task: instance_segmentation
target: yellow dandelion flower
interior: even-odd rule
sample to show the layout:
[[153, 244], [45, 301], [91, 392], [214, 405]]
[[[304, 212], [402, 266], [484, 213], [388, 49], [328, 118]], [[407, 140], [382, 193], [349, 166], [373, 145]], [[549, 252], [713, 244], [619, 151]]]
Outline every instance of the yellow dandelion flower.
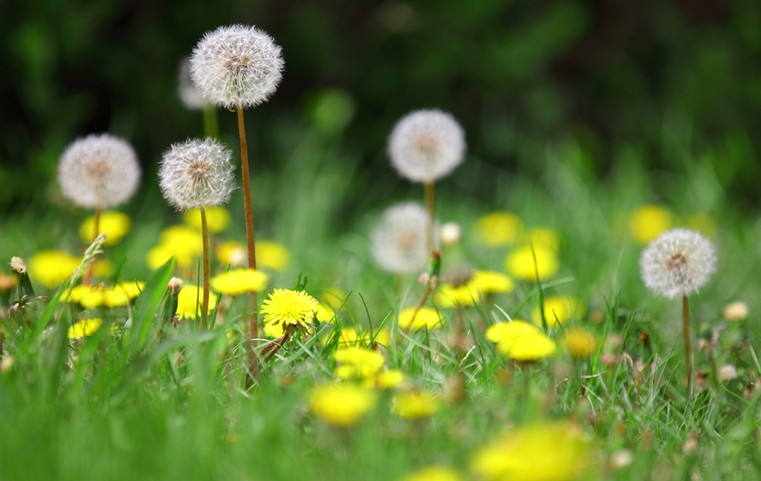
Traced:
[[82, 286], [84, 285], [77, 286], [69, 290], [63, 295], [63, 299], [69, 302], [74, 302], [78, 303], [84, 307], [90, 309], [98, 307], [118, 307], [128, 305], [131, 301], [139, 295], [144, 286], [143, 282], [123, 282], [111, 287], [100, 285]]
[[[553, 251], [541, 246], [534, 246], [532, 254], [531, 246], [524, 246], [512, 251], [506, 258], [505, 265], [508, 272], [515, 277], [527, 281], [535, 281], [537, 270], [541, 281], [552, 277], [557, 271], [559, 267], [559, 263], [555, 251]], [[535, 267], [534, 253], [536, 257], [536, 265]]]
[[67, 337], [70, 339], [78, 339], [90, 336], [96, 332], [99, 329], [103, 322], [102, 318], [91, 318], [89, 319], [84, 319], [77, 322], [70, 326], [67, 332]]
[[480, 300], [481, 296], [479, 290], [470, 282], [457, 286], [449, 284], [444, 284], [440, 286], [436, 295], [436, 301], [439, 306], [443, 308], [462, 307], [466, 307], [476, 305]]
[[390, 328], [385, 327], [379, 330], [374, 333], [374, 343], [385, 346], [390, 346], [391, 342], [391, 333]]
[[520, 427], [481, 448], [474, 456], [471, 463], [471, 470], [481, 479], [492, 481], [570, 481], [583, 478], [584, 471], [590, 462], [591, 444], [578, 426], [569, 422], [548, 422], [535, 425]]
[[346, 427], [354, 425], [364, 416], [374, 408], [376, 403], [376, 395], [370, 390], [351, 384], [332, 383], [317, 386], [312, 389], [309, 400], [309, 409], [315, 416], [332, 425]]
[[16, 286], [17, 280], [15, 275], [9, 274], [0, 273], [0, 292], [4, 292], [12, 290]]
[[462, 481], [462, 478], [459, 473], [451, 468], [440, 466], [428, 466], [415, 471], [402, 478], [402, 481]]
[[341, 347], [334, 352], [333, 357], [339, 365], [336, 368], [335, 375], [341, 379], [368, 378], [374, 376], [383, 367], [385, 360], [382, 354], [371, 349], [357, 346], [351, 346], [349, 347]]
[[63, 251], [55, 250], [45, 250], [37, 253], [31, 257], [28, 263], [28, 268], [30, 279], [34, 282], [38, 282], [45, 287], [50, 288], [55, 288], [70, 278], [81, 262], [81, 259]]
[[340, 309], [346, 302], [349, 296], [345, 291], [339, 288], [334, 286], [327, 289], [323, 292], [321, 297], [325, 304], [333, 309]]
[[[230, 214], [224, 207], [218, 206], [210, 206], [205, 208], [207, 221], [207, 228], [210, 233], [218, 233], [223, 231], [228, 227], [230, 220]], [[182, 217], [183, 221], [186, 225], [199, 231], [202, 229], [202, 222], [200, 209], [191, 209], [183, 213]]]
[[498, 343], [512, 342], [516, 339], [526, 335], [540, 334], [540, 332], [535, 325], [528, 323], [528, 322], [516, 319], [510, 322], [503, 322], [497, 323], [489, 327], [486, 332], [486, 339], [491, 342]]
[[336, 319], [335, 313], [332, 309], [321, 302], [318, 302], [317, 310], [316, 308], [315, 312], [315, 316], [320, 323], [334, 323]]
[[398, 323], [400, 328], [407, 330], [440, 329], [443, 325], [443, 320], [439, 315], [437, 311], [431, 308], [425, 307], [421, 308], [415, 316], [415, 307], [409, 307], [402, 310], [399, 315]]
[[264, 323], [274, 324], [278, 324], [285, 328], [288, 326], [294, 326], [300, 328], [308, 328], [314, 317], [314, 313], [318, 307], [318, 301], [305, 292], [278, 288], [268, 295], [263, 304], [260, 310], [264, 318]]
[[[130, 230], [132, 225], [130, 217], [123, 213], [116, 211], [107, 210], [100, 214], [99, 225], [99, 231], [107, 234], [104, 245], [111, 246], [118, 244]], [[92, 241], [94, 237], [94, 216], [90, 216], [80, 225], [79, 234], [81, 239], [84, 243], [89, 245]]]
[[195, 247], [192, 244], [179, 242], [173, 243], [163, 243], [163, 242], [148, 251], [146, 261], [149, 267], [154, 270], [159, 268], [172, 258], [174, 258], [176, 265], [181, 268], [188, 268], [193, 266], [194, 262], [202, 253], [202, 243]]
[[439, 410], [439, 400], [429, 392], [416, 390], [398, 393], [392, 400], [392, 412], [401, 418], [410, 419], [420, 419], [432, 416]]
[[105, 259], [98, 259], [93, 263], [92, 270], [93, 276], [99, 278], [107, 278], [112, 275], [114, 270], [113, 265], [111, 262]]
[[[577, 319], [583, 316], [585, 312], [585, 307], [581, 301], [567, 296], [551, 296], [544, 299], [543, 307], [547, 326], [551, 328], [563, 324], [570, 319]], [[541, 313], [538, 306], [535, 306], [532, 312], [532, 319], [538, 325], [542, 325]]]
[[558, 252], [560, 243], [558, 233], [550, 228], [538, 227], [529, 229], [524, 235], [523, 240], [523, 245], [532, 245], [546, 249], [553, 252]]
[[478, 219], [475, 226], [476, 235], [478, 240], [483, 244], [489, 246], [502, 246], [514, 244], [520, 236], [523, 230], [523, 224], [519, 217], [511, 212], [502, 211], [488, 214]]
[[256, 250], [257, 266], [263, 268], [268, 268], [277, 271], [282, 271], [290, 264], [290, 254], [287, 248], [280, 244], [272, 241], [257, 241], [256, 246]]
[[224, 266], [229, 265], [236, 267], [247, 265], [247, 252], [245, 244], [235, 241], [227, 241], [219, 244], [216, 249], [216, 257], [220, 264]]
[[630, 216], [628, 223], [629, 232], [635, 240], [642, 244], [647, 244], [649, 243], [671, 228], [673, 224], [673, 217], [670, 211], [661, 207], [654, 205], [645, 205], [635, 210]]
[[398, 370], [393, 369], [389, 369], [378, 372], [372, 380], [372, 386], [381, 390], [393, 389], [401, 385], [405, 379], [404, 373]]
[[596, 352], [598, 344], [596, 337], [592, 333], [580, 328], [569, 328], [564, 330], [564, 343], [566, 348], [572, 357], [577, 358], [587, 358], [591, 356]]
[[[179, 319], [192, 318], [197, 318], [201, 316], [202, 289], [195, 285], [189, 284], [185, 284], [180, 292], [178, 296], [178, 304], [176, 313]], [[209, 294], [209, 310], [215, 309], [218, 296], [211, 291]]]
[[210, 282], [213, 289], [219, 293], [231, 296], [235, 296], [252, 292], [259, 292], [265, 289], [268, 281], [268, 276], [263, 272], [251, 269], [238, 268], [213, 276]]
[[523, 335], [509, 341], [505, 341], [498, 343], [497, 348], [500, 353], [510, 359], [517, 361], [525, 362], [536, 361], [553, 355], [556, 350], [556, 345], [554, 341], [542, 333], [538, 332], [537, 333]]
[[470, 283], [473, 286], [482, 294], [486, 295], [490, 294], [507, 293], [511, 292], [514, 288], [514, 281], [508, 276], [499, 272], [492, 271], [476, 270], [471, 278]]

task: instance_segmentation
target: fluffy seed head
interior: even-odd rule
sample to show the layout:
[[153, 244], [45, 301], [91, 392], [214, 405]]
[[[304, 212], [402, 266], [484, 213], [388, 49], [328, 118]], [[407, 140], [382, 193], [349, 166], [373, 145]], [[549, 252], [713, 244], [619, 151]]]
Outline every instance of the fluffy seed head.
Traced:
[[234, 187], [233, 167], [230, 161], [231, 151], [214, 139], [192, 139], [185, 142], [172, 145], [164, 155], [159, 169], [160, 186], [165, 197], [169, 204], [180, 210], [220, 205], [227, 202]]
[[646, 286], [657, 294], [670, 298], [687, 295], [697, 291], [709, 280], [715, 269], [716, 259], [715, 250], [711, 243], [697, 232], [686, 229], [674, 229], [664, 233], [655, 240], [643, 251], [640, 261], [641, 275]]
[[193, 82], [204, 97], [213, 104], [230, 109], [245, 108], [257, 105], [267, 100], [276, 89], [281, 78], [284, 64], [280, 48], [268, 34], [252, 26], [239, 25], [223, 26], [205, 34], [196, 46], [190, 60], [190, 71]]
[[377, 264], [382, 268], [388, 271], [402, 274], [420, 271], [425, 266], [428, 259], [428, 253], [426, 243], [426, 231], [428, 219], [428, 213], [422, 206], [416, 203], [411, 202], [397, 205], [386, 210], [380, 222], [372, 232], [372, 253]]
[[179, 97], [185, 107], [191, 110], [200, 110], [206, 108], [209, 104], [192, 82], [190, 72], [190, 65], [189, 58], [186, 58], [181, 61], [178, 76], [178, 91]]
[[393, 167], [403, 176], [414, 182], [432, 182], [448, 174], [462, 162], [465, 149], [464, 133], [460, 125], [450, 114], [437, 110], [418, 110], [407, 115], [398, 121], [391, 134], [388, 149]]
[[132, 147], [125, 140], [106, 134], [91, 135], [73, 142], [62, 154], [58, 167], [58, 178], [64, 195], [78, 205], [89, 208], [105, 208], [114, 206], [124, 202], [132, 196], [138, 186], [141, 172], [137, 157]]

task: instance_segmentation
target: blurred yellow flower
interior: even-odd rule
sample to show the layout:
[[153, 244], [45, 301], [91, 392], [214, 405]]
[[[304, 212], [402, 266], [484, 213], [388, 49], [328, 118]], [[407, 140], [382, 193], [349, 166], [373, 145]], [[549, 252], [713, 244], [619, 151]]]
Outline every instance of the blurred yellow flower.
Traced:
[[202, 237], [200, 232], [185, 226], [173, 226], [164, 230], [161, 235], [159, 244], [150, 250], [147, 255], [146, 260], [149, 267], [154, 270], [159, 268], [173, 257], [178, 267], [184, 268], [193, 267], [194, 260], [198, 258], [202, 253]]
[[[116, 211], [107, 211], [100, 213], [99, 228], [100, 233], [105, 232], [107, 235], [103, 245], [110, 246], [117, 245], [130, 230], [132, 225], [130, 217], [123, 213]], [[90, 216], [80, 225], [79, 234], [82, 241], [88, 245], [94, 240], [94, 216]]]
[[315, 316], [320, 323], [334, 323], [336, 319], [333, 309], [318, 301], [318, 305], [315, 311]]
[[449, 284], [444, 284], [440, 286], [436, 294], [436, 301], [439, 306], [443, 308], [464, 307], [476, 305], [480, 300], [481, 295], [478, 289], [470, 282], [456, 286]]
[[532, 334], [526, 334], [507, 341], [502, 341], [497, 344], [498, 351], [503, 355], [512, 360], [524, 362], [536, 361], [550, 356], [554, 354], [556, 350], [556, 345], [554, 341], [540, 332]]
[[[546, 248], [542, 246], [534, 246], [533, 253], [530, 246], [523, 246], [512, 251], [507, 257], [505, 262], [506, 270], [513, 276], [519, 279], [527, 281], [535, 281], [537, 270], [541, 281], [552, 277], [557, 271], [559, 267], [559, 263], [555, 251]], [[536, 265], [535, 267], [534, 253], [536, 256]]]
[[577, 358], [587, 358], [594, 354], [598, 345], [596, 337], [592, 333], [580, 328], [571, 327], [564, 330], [563, 337], [566, 348], [572, 357]]
[[536, 326], [525, 321], [515, 319], [509, 322], [503, 322], [497, 323], [489, 327], [486, 332], [486, 339], [495, 343], [512, 342], [516, 339], [526, 335], [540, 334], [540, 332]]
[[236, 296], [246, 293], [263, 291], [267, 287], [268, 277], [264, 272], [250, 269], [237, 268], [217, 275], [211, 278], [210, 284], [213, 289], [219, 293], [231, 296]]
[[92, 335], [99, 329], [103, 322], [102, 318], [92, 318], [88, 319], [84, 319], [77, 322], [68, 328], [67, 333], [67, 337], [70, 339], [78, 339]]
[[122, 282], [112, 286], [108, 287], [101, 285], [77, 286], [69, 290], [63, 294], [62, 299], [68, 302], [76, 302], [88, 309], [99, 307], [119, 307], [128, 305], [131, 301], [139, 295], [144, 287], [144, 283], [132, 281], [133, 282]]
[[11, 274], [0, 273], [0, 292], [4, 292], [9, 291], [15, 287], [17, 282], [16, 276]]
[[[178, 304], [176, 313], [179, 319], [190, 318], [196, 318], [200, 317], [201, 311], [201, 305], [203, 293], [201, 288], [195, 285], [189, 284], [185, 284], [179, 294], [178, 299]], [[215, 309], [218, 296], [211, 291], [209, 294], [209, 310]]]
[[385, 360], [382, 354], [374, 350], [358, 346], [352, 346], [348, 347], [340, 347], [334, 352], [333, 356], [338, 364], [335, 371], [336, 376], [342, 379], [365, 379], [373, 376], [380, 371], [384, 364]]
[[[228, 227], [230, 220], [229, 212], [223, 207], [219, 206], [211, 206], [205, 208], [207, 221], [207, 226], [210, 233], [218, 233], [223, 231]], [[182, 218], [184, 223], [188, 226], [200, 231], [202, 227], [202, 222], [200, 209], [191, 209], [183, 213]]]
[[[552, 328], [563, 324], [570, 319], [577, 319], [583, 316], [585, 312], [585, 307], [582, 302], [577, 299], [565, 296], [551, 296], [544, 299], [543, 308], [548, 328]], [[542, 323], [541, 314], [538, 306], [535, 306], [532, 311], [532, 320], [541, 327]]]
[[32, 256], [28, 263], [28, 269], [30, 278], [33, 283], [37, 282], [48, 288], [53, 288], [58, 286], [68, 279], [74, 272], [81, 262], [81, 258], [72, 255], [66, 252], [58, 250], [47, 250], [36, 253]]
[[401, 371], [393, 369], [389, 369], [378, 372], [372, 380], [372, 386], [376, 388], [384, 390], [396, 388], [404, 382], [405, 378], [404, 374]]
[[476, 236], [481, 243], [490, 246], [502, 246], [514, 244], [520, 236], [523, 230], [523, 224], [520, 218], [511, 212], [503, 211], [488, 214], [478, 219], [475, 226]]
[[401, 329], [410, 330], [435, 329], [440, 329], [443, 325], [443, 320], [439, 315], [437, 311], [428, 307], [422, 307], [415, 316], [416, 307], [409, 307], [402, 310], [399, 315], [398, 324]]
[[569, 481], [581, 479], [590, 462], [590, 442], [578, 426], [572, 423], [560, 421], [544, 423], [516, 428], [506, 435], [482, 447], [472, 458], [471, 467], [473, 473], [481, 479], [492, 481]]
[[247, 249], [245, 245], [236, 241], [226, 241], [219, 244], [215, 250], [217, 259], [221, 265], [225, 266], [229, 265], [235, 267], [247, 266]]
[[358, 330], [353, 327], [348, 326], [346, 327], [341, 327], [339, 339], [339, 346], [366, 346], [372, 343], [380, 344], [386, 346], [390, 345], [390, 330], [386, 328], [381, 329], [373, 334], [363, 330]]
[[256, 249], [257, 267], [262, 268], [269, 268], [276, 271], [282, 271], [290, 264], [290, 254], [287, 248], [280, 244], [272, 241], [261, 240], [256, 242]]
[[436, 413], [439, 408], [439, 400], [429, 392], [416, 390], [397, 393], [392, 400], [392, 412], [401, 418], [410, 419], [419, 419], [429, 417]]
[[334, 286], [327, 289], [323, 292], [321, 298], [325, 304], [333, 309], [340, 309], [347, 302], [349, 295], [343, 290], [339, 288]]
[[635, 240], [642, 244], [647, 244], [672, 227], [673, 223], [673, 217], [670, 211], [661, 207], [654, 205], [644, 205], [631, 213], [628, 223], [629, 232]]
[[403, 481], [462, 481], [463, 478], [454, 470], [450, 468], [442, 466], [427, 466], [429, 467], [422, 468], [410, 473], [401, 480]]
[[313, 388], [310, 394], [309, 403], [310, 410], [315, 416], [332, 425], [346, 427], [354, 425], [364, 416], [373, 409], [376, 403], [376, 396], [374, 392], [352, 384], [333, 383], [320, 385]]
[[469, 283], [477, 289], [482, 294], [486, 295], [490, 294], [507, 293], [511, 292], [514, 288], [514, 282], [510, 277], [503, 273], [492, 271], [476, 270], [473, 275]]
[[558, 235], [555, 230], [548, 228], [538, 227], [529, 229], [524, 235], [522, 239], [522, 244], [527, 246], [532, 244], [536, 247], [540, 247], [553, 252], [558, 252], [560, 243]]

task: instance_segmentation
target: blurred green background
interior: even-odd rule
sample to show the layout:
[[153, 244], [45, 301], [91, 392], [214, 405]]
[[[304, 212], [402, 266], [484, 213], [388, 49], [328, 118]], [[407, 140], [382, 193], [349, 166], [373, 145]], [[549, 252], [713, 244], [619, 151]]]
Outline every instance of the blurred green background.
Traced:
[[[465, 127], [469, 146], [468, 164], [459, 169], [460, 185], [488, 204], [506, 174], [534, 175], [551, 166], [547, 151], [561, 152], [552, 161], [576, 163], [600, 181], [629, 164], [643, 165], [652, 173], [654, 202], [667, 198], [674, 173], [709, 168], [736, 204], [749, 209], [757, 205], [757, 183], [761, 173], [757, 152], [761, 138], [761, 3], [753, 0], [547, 1], [369, 1], [347, 0], [295, 1], [189, 0], [166, 2], [144, 1], [0, 0], [0, 211], [4, 216], [32, 205], [41, 209], [56, 199], [54, 171], [61, 152], [76, 137], [104, 130], [132, 141], [146, 170], [143, 189], [155, 189], [155, 171], [162, 152], [173, 142], [202, 134], [201, 114], [184, 109], [177, 96], [178, 65], [205, 31], [230, 23], [254, 24], [270, 33], [283, 48], [287, 66], [282, 85], [269, 102], [248, 113], [256, 172], [267, 172], [293, 154], [295, 139], [319, 134], [318, 148], [338, 149], [347, 163], [345, 205], [352, 206], [366, 196], [369, 185], [385, 196], [409, 190], [409, 185], [390, 170], [385, 153], [386, 138], [395, 121], [409, 110], [433, 106], [452, 112]], [[221, 128], [229, 143], [235, 142], [234, 116], [220, 110]]]

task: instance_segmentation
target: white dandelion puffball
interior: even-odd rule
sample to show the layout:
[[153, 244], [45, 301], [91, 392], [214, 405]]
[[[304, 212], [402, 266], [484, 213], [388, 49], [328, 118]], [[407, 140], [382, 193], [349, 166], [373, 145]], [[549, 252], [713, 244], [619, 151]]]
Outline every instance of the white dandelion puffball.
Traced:
[[674, 229], [664, 233], [651, 243], [643, 252], [640, 259], [641, 275], [646, 286], [654, 292], [668, 298], [684, 296], [697, 291], [708, 281], [715, 270], [716, 258], [715, 250], [711, 242], [695, 231], [684, 229]]
[[418, 110], [407, 115], [398, 121], [390, 136], [388, 149], [393, 167], [403, 176], [414, 182], [432, 182], [448, 174], [462, 162], [465, 149], [464, 133], [460, 125], [450, 114], [437, 110]]
[[205, 34], [194, 49], [190, 61], [190, 70], [192, 81], [204, 97], [213, 104], [233, 110], [255, 106], [267, 100], [276, 89], [281, 79], [284, 66], [281, 49], [268, 34], [252, 26], [232, 25], [221, 27]]
[[133, 195], [139, 184], [141, 169], [135, 151], [125, 140], [106, 134], [91, 135], [73, 142], [62, 154], [58, 167], [58, 178], [63, 194], [79, 206], [90, 208], [108, 208], [125, 202]]
[[178, 73], [178, 93], [181, 101], [188, 110], [202, 110], [211, 104], [202, 96], [202, 95], [192, 82], [190, 74], [190, 68], [189, 59], [186, 58], [181, 61]]
[[233, 166], [230, 161], [231, 151], [212, 138], [192, 139], [185, 142], [172, 145], [168, 151], [164, 153], [159, 170], [160, 186], [163, 194], [168, 203], [179, 210], [183, 210], [220, 205], [228, 201], [234, 186]]
[[401, 274], [417, 272], [424, 268], [428, 260], [429, 253], [426, 243], [427, 227], [429, 216], [424, 207], [416, 203], [411, 202], [399, 204], [390, 208], [385, 211], [381, 220], [372, 233], [372, 253], [377, 264], [385, 270]]

